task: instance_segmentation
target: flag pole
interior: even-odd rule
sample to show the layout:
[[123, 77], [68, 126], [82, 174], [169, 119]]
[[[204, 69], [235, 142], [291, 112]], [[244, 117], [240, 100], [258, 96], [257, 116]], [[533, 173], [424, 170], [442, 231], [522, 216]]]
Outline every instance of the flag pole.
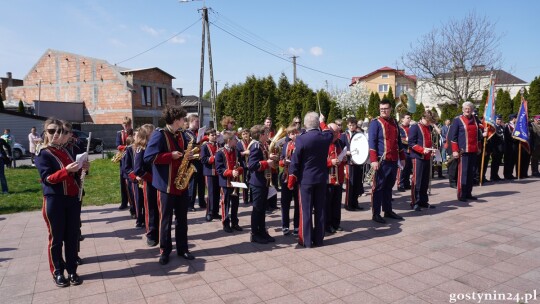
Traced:
[[517, 170], [518, 172], [517, 171], [518, 175], [517, 178], [519, 181], [521, 174], [520, 175], [521, 171], [521, 155], [522, 143], [520, 140], [518, 150], [518, 166]]
[[[479, 184], [481, 187], [483, 184], [484, 167], [485, 153], [486, 148], [487, 136], [484, 137], [482, 154], [481, 167]], [[485, 124], [485, 127], [487, 127], [487, 123], [483, 123]]]
[[[486, 146], [487, 140], [487, 136], [484, 137], [482, 153], [481, 166], [479, 184], [481, 186], [483, 185], [484, 165]], [[489, 127], [486, 119], [484, 118], [486, 117], [485, 113], [487, 109], [486, 108], [488, 104], [492, 94], [494, 94], [494, 92], [490, 92], [491, 94], [488, 94], [487, 99], [485, 102], [486, 106], [484, 109], [484, 114], [483, 112], [484, 120], [484, 130], [483, 130], [488, 136], [488, 133]], [[491, 73], [490, 78], [490, 91], [492, 91], [493, 77], [493, 73]]]

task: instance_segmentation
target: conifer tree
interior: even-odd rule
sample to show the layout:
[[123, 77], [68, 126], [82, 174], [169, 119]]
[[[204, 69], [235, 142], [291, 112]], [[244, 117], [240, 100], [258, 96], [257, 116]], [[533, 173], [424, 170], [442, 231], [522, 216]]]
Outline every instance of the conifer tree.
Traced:
[[18, 104], [18, 111], [19, 113], [23, 113], [25, 112], [25, 108], [23, 103], [21, 99]]

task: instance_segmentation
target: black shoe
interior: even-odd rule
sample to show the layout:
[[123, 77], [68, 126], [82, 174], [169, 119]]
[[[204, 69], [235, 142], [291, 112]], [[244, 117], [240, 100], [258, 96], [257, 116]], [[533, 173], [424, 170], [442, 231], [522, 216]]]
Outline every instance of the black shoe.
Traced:
[[226, 225], [223, 226], [223, 231], [227, 232], [228, 233], [232, 233], [233, 231], [233, 230], [230, 226]]
[[282, 234], [285, 236], [290, 234], [292, 232], [288, 229], [290, 228], [284, 227], [282, 229]]
[[193, 207], [189, 207], [188, 210], [190, 212], [194, 212], [197, 210]]
[[332, 234], [336, 233], [336, 230], [332, 227], [328, 227], [330, 228], [326, 228], [325, 231], [330, 234]]
[[421, 211], [422, 210], [420, 205], [419, 204], [415, 204], [413, 207], [414, 211]]
[[140, 223], [136, 223], [135, 228], [138, 229], [142, 229], [144, 226], [144, 224]]
[[161, 265], [165, 265], [169, 263], [169, 256], [164, 254], [162, 254], [159, 259], [159, 262]]
[[265, 238], [256, 234], [251, 234], [250, 237], [250, 241], [253, 242], [261, 244], [267, 244], [268, 242]]
[[159, 242], [148, 238], [147, 238], [146, 242], [148, 247], [153, 247], [157, 245], [158, 243]]
[[458, 199], [458, 200], [463, 202], [467, 202], [467, 199], [463, 197], [459, 198]]
[[217, 214], [213, 214], [212, 217], [214, 219], [222, 219], [221, 215]]
[[294, 228], [292, 234], [295, 236], [297, 236], [299, 232], [299, 229], [298, 228]]
[[208, 214], [207, 216], [206, 214], [206, 221], [209, 222], [213, 220], [213, 219], [212, 215]]
[[65, 278], [64, 274], [58, 274], [53, 277], [55, 283], [57, 287], [66, 287], [70, 285], [69, 281]]
[[494, 181], [501, 181], [502, 179], [498, 176], [494, 176], [496, 177], [492, 177], [491, 180]]
[[440, 175], [439, 174], [438, 179], [444, 179], [447, 178], [443, 175]]
[[404, 218], [398, 215], [394, 212], [392, 211], [388, 211], [390, 212], [385, 212], [384, 217], [386, 218], [390, 218], [398, 220], [403, 220]]
[[532, 173], [532, 176], [536, 177], [540, 177], [540, 173], [538, 172], [534, 172], [536, 173]]
[[450, 187], [454, 189], [457, 189], [457, 184], [454, 183], [450, 183]]
[[85, 237], [83, 235], [79, 235], [79, 242], [84, 241]]
[[420, 203], [420, 205], [419, 203], [420, 207], [430, 209], [432, 209], [436, 208], [436, 207], [428, 203]]
[[364, 210], [364, 208], [359, 206], [358, 207], [357, 205], [356, 210]]
[[82, 279], [75, 273], [68, 275], [69, 281], [71, 284], [72, 285], [77, 286], [75, 285], [80, 285], [82, 283]]
[[335, 228], [334, 227], [335, 231], [340, 232], [344, 231], [344, 229], [340, 226], [339, 226]]
[[263, 235], [263, 236], [266, 240], [268, 242], [275, 242], [275, 238], [274, 238], [269, 235], [267, 231], [265, 231]]
[[234, 226], [233, 224], [232, 229], [238, 231], [243, 231], [243, 228], [237, 224], [235, 225]]
[[204, 204], [199, 204], [199, 207], [202, 209], [206, 209], [206, 206], [208, 205]]
[[117, 208], [120, 210], [123, 210], [128, 209], [128, 206], [126, 205], [121, 205]]
[[76, 264], [80, 266], [81, 265], [83, 264], [83, 261], [78, 255], [76, 259]]
[[403, 189], [407, 190], [411, 190], [412, 187], [409, 185], [407, 185], [403, 187], [405, 188]]
[[507, 176], [509, 177], [505, 177], [505, 179], [513, 180], [517, 178], [513, 176]]
[[193, 260], [196, 258], [188, 251], [184, 251], [186, 252], [178, 252], [178, 256], [182, 257], [187, 260]]
[[469, 195], [464, 198], [468, 199], [473, 200], [478, 200], [478, 198], [474, 196], [470, 195]]
[[372, 220], [379, 223], [384, 224], [387, 222], [379, 215], [373, 215]]
[[399, 187], [396, 189], [400, 192], [406, 192], [406, 189], [403, 187]]
[[130, 215], [131, 219], [136, 219], [137, 217], [135, 213], [133, 213]]
[[356, 207], [345, 207], [345, 210], [353, 212], [355, 211], [359, 211], [360, 209]]

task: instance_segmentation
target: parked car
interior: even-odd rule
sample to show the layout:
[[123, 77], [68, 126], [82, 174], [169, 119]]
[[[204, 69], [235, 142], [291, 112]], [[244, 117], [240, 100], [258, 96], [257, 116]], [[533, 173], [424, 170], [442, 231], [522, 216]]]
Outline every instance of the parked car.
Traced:
[[15, 142], [12, 151], [12, 158], [16, 160], [21, 158], [21, 157], [26, 155], [26, 149], [20, 144]]
[[[88, 139], [88, 133], [74, 129], [72, 131], [74, 136], [78, 138], [81, 142], [80, 141], [80, 146], [85, 152], [87, 147]], [[101, 153], [103, 150], [103, 140], [99, 138], [92, 136], [90, 144], [90, 151], [92, 151], [95, 153]]]

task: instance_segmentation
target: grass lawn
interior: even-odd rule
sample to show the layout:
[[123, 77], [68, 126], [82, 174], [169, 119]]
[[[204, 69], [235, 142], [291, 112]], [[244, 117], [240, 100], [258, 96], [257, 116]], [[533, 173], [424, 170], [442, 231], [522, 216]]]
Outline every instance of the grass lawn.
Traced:
[[[37, 210], [41, 209], [43, 198], [42, 194], [39, 174], [36, 168], [28, 166], [25, 166], [14, 169], [5, 168], [5, 172], [10, 194], [6, 195], [0, 195], [0, 214], [14, 213], [16, 212]], [[83, 205], [103, 205], [112, 203], [116, 204], [120, 204], [119, 169], [119, 164], [110, 162], [110, 159], [97, 159], [91, 162], [90, 174], [86, 176], [85, 183], [85, 195], [83, 199]]]

